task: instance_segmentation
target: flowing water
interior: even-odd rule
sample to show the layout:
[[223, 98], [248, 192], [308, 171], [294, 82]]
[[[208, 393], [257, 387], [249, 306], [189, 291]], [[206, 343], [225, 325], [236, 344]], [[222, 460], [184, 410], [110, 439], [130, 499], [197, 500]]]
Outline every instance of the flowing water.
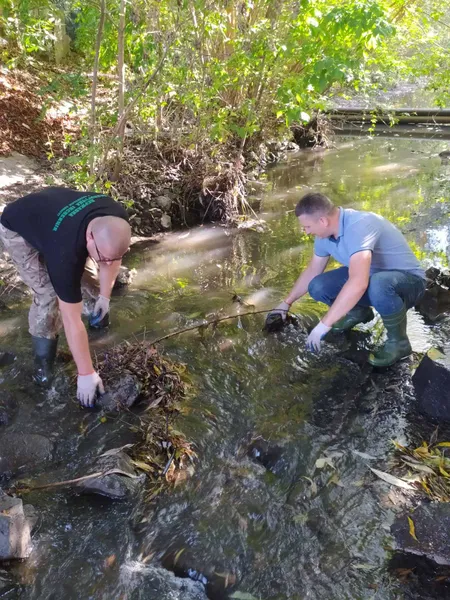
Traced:
[[[412, 402], [409, 361], [377, 374], [365, 362], [368, 350], [383, 332], [379, 324], [327, 342], [320, 356], [305, 352], [305, 326], [269, 336], [262, 334], [263, 314], [227, 320], [214, 329], [190, 331], [163, 342], [169, 356], [186, 364], [195, 391], [175, 424], [194, 443], [198, 456], [193, 477], [150, 506], [144, 502], [116, 504], [104, 499], [75, 496], [65, 490], [29, 493], [23, 500], [35, 506], [40, 513], [31, 559], [4, 572], [0, 581], [0, 597], [24, 599], [219, 600], [230, 597], [245, 600], [392, 600], [410, 597], [387, 568], [393, 507], [386, 497], [390, 487], [373, 477], [368, 465], [384, 469], [395, 438], [406, 443], [412, 431], [407, 415]], [[450, 166], [442, 165], [437, 153], [445, 148], [445, 142], [367, 139], [344, 139], [327, 152], [302, 151], [267, 172], [267, 190], [262, 194], [261, 213], [269, 231], [232, 231], [219, 227], [205, 227], [168, 235], [161, 242], [135, 246], [125, 262], [138, 270], [132, 288], [112, 302], [112, 325], [107, 335], [93, 336], [92, 345], [97, 350], [143, 331], [147, 339], [194, 324], [207, 317], [247, 312], [252, 309], [232, 302], [235, 293], [259, 311], [274, 306], [282, 299], [312, 254], [312, 240], [300, 233], [293, 211], [297, 199], [310, 188], [329, 194], [337, 204], [381, 213], [400, 227], [424, 265], [446, 266], [449, 247]], [[103, 423], [97, 414], [84, 415], [73, 399], [73, 388], [43, 393], [29, 384], [31, 364], [26, 327], [26, 306], [23, 302], [0, 321], [1, 346], [18, 354], [18, 360], [0, 371], [2, 394], [11, 394], [18, 406], [10, 430], [47, 435], [57, 444], [56, 460], [29, 475], [53, 482], [85, 474], [93, 457], [132, 438], [126, 417]], [[437, 326], [425, 323], [420, 315], [410, 310], [409, 329], [414, 351], [423, 352], [436, 345], [449, 354], [450, 327], [445, 320]], [[324, 309], [307, 298], [294, 307], [303, 325], [312, 325]], [[67, 367], [60, 365], [60, 381]]]

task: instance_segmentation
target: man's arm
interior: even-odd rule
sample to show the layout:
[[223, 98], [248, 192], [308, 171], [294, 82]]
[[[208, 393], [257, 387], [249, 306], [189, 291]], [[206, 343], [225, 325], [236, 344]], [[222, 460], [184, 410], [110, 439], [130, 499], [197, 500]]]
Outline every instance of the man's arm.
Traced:
[[118, 275], [121, 266], [121, 262], [120, 260], [114, 261], [110, 264], [105, 263], [103, 262], [99, 263], [99, 273], [100, 295], [101, 295], [109, 299], [116, 279]]
[[92, 373], [94, 370], [90, 353], [87, 331], [81, 318], [82, 310], [82, 302], [76, 303], [68, 303], [59, 299], [59, 306], [62, 318], [67, 341], [77, 367], [78, 374], [85, 375]]
[[325, 269], [329, 260], [330, 256], [322, 257], [314, 254], [311, 260], [305, 270], [301, 274], [295, 283], [291, 291], [284, 301], [290, 305], [307, 293], [309, 284], [313, 278], [322, 273]]
[[349, 264], [349, 278], [343, 287], [327, 313], [321, 320], [324, 325], [330, 327], [352, 309], [361, 298], [367, 289], [370, 277], [370, 269], [372, 258], [372, 253], [369, 249], [355, 253], [351, 256]]

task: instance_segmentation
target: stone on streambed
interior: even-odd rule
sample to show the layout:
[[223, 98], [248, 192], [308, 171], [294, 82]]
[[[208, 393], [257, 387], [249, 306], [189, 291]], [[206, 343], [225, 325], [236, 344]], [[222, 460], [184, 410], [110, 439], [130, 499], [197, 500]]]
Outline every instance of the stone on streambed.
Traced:
[[[450, 565], [450, 503], [428, 503], [422, 505], [410, 515], [404, 515], [396, 519], [391, 528], [391, 532], [395, 539], [397, 549], [406, 553], [424, 556], [438, 565]], [[410, 534], [410, 524], [408, 520], [408, 516], [413, 520], [416, 539]]]
[[145, 476], [137, 474], [132, 462], [129, 456], [119, 449], [111, 449], [96, 459], [90, 469], [90, 472], [95, 473], [99, 472], [104, 473], [112, 471], [112, 473], [89, 479], [80, 482], [75, 485], [75, 489], [84, 494], [95, 494], [107, 497], [113, 500], [125, 500], [133, 496], [140, 488]]
[[28, 434], [8, 432], [0, 435], [0, 476], [13, 475], [23, 468], [30, 468], [39, 467], [44, 463], [51, 460], [53, 456], [54, 446], [53, 442], [44, 436], [37, 434]]
[[24, 559], [28, 557], [31, 552], [31, 526], [25, 514], [23, 504], [21, 499], [2, 494], [0, 497], [0, 560]]
[[434, 322], [442, 318], [445, 314], [450, 312], [450, 273], [446, 271], [441, 271], [435, 267], [431, 267], [426, 272], [427, 288], [417, 307], [420, 313], [429, 321]]
[[450, 422], [450, 371], [442, 365], [434, 361], [427, 354], [422, 360], [415, 372], [412, 379], [417, 400], [417, 406], [419, 411], [431, 418]]
[[126, 374], [108, 384], [106, 392], [98, 399], [97, 403], [99, 407], [108, 412], [120, 411], [122, 409], [127, 408], [127, 409], [134, 405], [138, 398], [141, 391], [141, 385], [137, 377], [131, 374]]

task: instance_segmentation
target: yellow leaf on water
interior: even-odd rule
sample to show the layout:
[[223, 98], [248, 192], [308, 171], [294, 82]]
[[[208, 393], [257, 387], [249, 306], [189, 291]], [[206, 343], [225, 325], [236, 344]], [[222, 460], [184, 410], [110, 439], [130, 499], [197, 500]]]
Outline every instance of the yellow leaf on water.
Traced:
[[408, 516], [409, 528], [409, 532], [412, 537], [418, 542], [415, 531], [415, 525], [413, 520]]
[[445, 358], [445, 354], [436, 348], [433, 347], [428, 350], [427, 355], [430, 359], [435, 360]]
[[450, 447], [450, 442], [446, 442], [448, 441], [444, 442], [441, 442], [436, 445], [439, 447]]

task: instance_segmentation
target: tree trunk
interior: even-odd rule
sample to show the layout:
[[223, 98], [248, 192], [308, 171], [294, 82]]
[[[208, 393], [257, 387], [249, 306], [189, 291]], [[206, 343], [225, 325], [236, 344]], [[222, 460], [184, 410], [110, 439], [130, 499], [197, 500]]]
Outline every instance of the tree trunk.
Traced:
[[120, 4], [119, 17], [118, 44], [118, 120], [119, 124], [118, 133], [118, 150], [113, 177], [113, 180], [116, 181], [120, 174], [124, 141], [124, 136], [126, 120], [123, 118], [125, 105], [125, 71], [124, 48], [125, 25], [126, 7], [125, 0], [121, 0]]
[[98, 79], [98, 75], [99, 57], [105, 19], [106, 7], [106, 0], [101, 0], [101, 8], [96, 40], [92, 89], [91, 104], [90, 127], [91, 154], [90, 161], [90, 174], [93, 175], [94, 171], [94, 152], [96, 132], [96, 99]]

